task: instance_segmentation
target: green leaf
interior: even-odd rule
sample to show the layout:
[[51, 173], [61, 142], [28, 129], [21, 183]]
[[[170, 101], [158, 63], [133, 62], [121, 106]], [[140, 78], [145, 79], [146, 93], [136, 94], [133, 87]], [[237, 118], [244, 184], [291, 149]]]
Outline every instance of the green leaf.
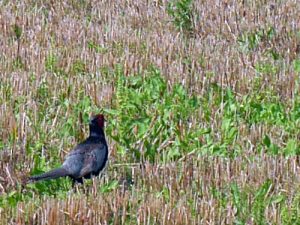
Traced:
[[300, 73], [300, 59], [297, 59], [293, 61], [294, 70], [298, 73]]
[[118, 187], [118, 182], [117, 180], [114, 180], [110, 181], [106, 184], [105, 184], [100, 187], [100, 192], [103, 193], [108, 193], [114, 190]]
[[14, 31], [17, 39], [19, 40], [22, 34], [22, 28], [16, 24], [14, 26]]
[[270, 147], [271, 143], [270, 137], [267, 135], [265, 135], [263, 141], [264, 145], [267, 145], [265, 146]]
[[297, 144], [297, 140], [293, 139], [289, 139], [284, 150], [285, 155], [295, 155], [299, 152], [299, 148]]

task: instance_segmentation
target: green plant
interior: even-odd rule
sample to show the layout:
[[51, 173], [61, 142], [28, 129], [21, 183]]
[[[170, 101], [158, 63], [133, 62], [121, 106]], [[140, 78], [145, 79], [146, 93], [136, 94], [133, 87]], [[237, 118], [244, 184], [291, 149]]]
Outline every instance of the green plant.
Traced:
[[295, 59], [293, 62], [293, 66], [295, 71], [298, 73], [300, 73], [300, 59]]
[[232, 201], [234, 206], [236, 210], [235, 219], [235, 224], [246, 224], [246, 223], [250, 216], [249, 213], [249, 206], [247, 200], [248, 196], [247, 192], [240, 190], [240, 187], [235, 183], [233, 183], [230, 188]]
[[24, 63], [22, 61], [20, 54], [21, 37], [22, 35], [22, 28], [17, 24], [15, 24], [14, 27], [14, 31], [17, 42], [17, 55], [13, 62], [13, 68], [16, 69], [24, 69]]
[[122, 155], [129, 154], [133, 154], [135, 159], [140, 159], [144, 157], [153, 161], [156, 155], [160, 154], [168, 159], [181, 156], [184, 152], [188, 152], [199, 146], [199, 141], [195, 130], [187, 131], [188, 121], [193, 115], [198, 106], [198, 101], [195, 96], [189, 97], [187, 93], [181, 85], [176, 85], [170, 90], [168, 90], [166, 81], [162, 77], [157, 69], [150, 68], [145, 76], [137, 75], [126, 78], [120, 70], [115, 73], [118, 78], [116, 96], [113, 108], [107, 111], [111, 116], [115, 118], [112, 123], [113, 130], [109, 130], [111, 136], [118, 144], [118, 152]]
[[105, 184], [100, 187], [100, 192], [104, 194], [104, 193], [108, 193], [114, 190], [118, 187], [119, 184], [117, 180], [112, 180]]
[[279, 68], [274, 65], [271, 63], [264, 62], [260, 62], [255, 65], [255, 69], [258, 73], [262, 74], [275, 75], [277, 73], [278, 73]]
[[45, 62], [45, 68], [47, 72], [51, 72], [56, 74], [59, 75], [65, 75], [65, 73], [63, 69], [63, 68], [60, 67], [59, 62], [60, 60], [58, 56], [53, 53], [51, 53], [46, 57]]
[[270, 191], [272, 187], [272, 183], [270, 180], [266, 180], [258, 189], [255, 193], [254, 198], [252, 209], [252, 217], [253, 217], [256, 224], [265, 224], [267, 223], [265, 213], [266, 209], [268, 206], [272, 201], [271, 194], [270, 196]]
[[71, 73], [76, 75], [77, 74], [83, 74], [87, 72], [87, 68], [85, 64], [82, 60], [77, 60], [72, 64], [71, 69], [70, 73], [71, 71]]
[[180, 32], [191, 32], [193, 29], [193, 22], [192, 5], [193, 1], [191, 0], [173, 0], [168, 3], [167, 11], [169, 15], [170, 15], [175, 26]]
[[97, 53], [104, 54], [108, 52], [108, 48], [102, 45], [99, 45], [92, 41], [88, 41], [88, 48], [95, 51]]
[[[258, 29], [251, 32], [245, 32], [241, 35], [239, 37], [237, 40], [239, 44], [240, 48], [243, 52], [247, 52], [256, 50], [260, 45], [261, 43], [265, 41], [267, 42], [273, 39], [276, 34], [275, 28], [271, 26], [269, 26], [271, 27]], [[276, 55], [273, 56], [276, 57]]]
[[280, 212], [282, 220], [282, 224], [290, 225], [295, 224], [299, 224], [300, 222], [300, 194], [298, 193], [296, 193], [293, 197], [290, 205], [284, 204], [283, 205]]

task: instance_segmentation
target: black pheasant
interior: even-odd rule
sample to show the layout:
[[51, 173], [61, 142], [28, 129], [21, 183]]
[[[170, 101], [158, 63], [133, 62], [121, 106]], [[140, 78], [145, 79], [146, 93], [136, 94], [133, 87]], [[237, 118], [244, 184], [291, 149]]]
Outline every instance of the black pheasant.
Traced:
[[79, 144], [67, 155], [65, 160], [61, 167], [39, 175], [33, 176], [29, 178], [29, 182], [36, 182], [36, 181], [53, 179], [67, 176], [71, 178], [74, 183], [83, 183], [83, 178], [88, 179], [93, 176], [97, 176], [105, 166], [108, 159], [108, 148], [104, 132], [104, 126], [105, 120], [103, 114], [99, 114], [91, 118], [89, 126], [90, 128], [90, 135], [86, 140]]

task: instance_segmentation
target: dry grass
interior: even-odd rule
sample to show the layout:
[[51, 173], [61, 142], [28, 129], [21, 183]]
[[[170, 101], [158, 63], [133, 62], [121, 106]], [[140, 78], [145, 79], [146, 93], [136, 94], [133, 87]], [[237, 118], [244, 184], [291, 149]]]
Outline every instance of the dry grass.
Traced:
[[[217, 83], [221, 88], [229, 87], [240, 97], [255, 92], [257, 77], [261, 80], [260, 89], [269, 88], [284, 101], [289, 102], [297, 96], [297, 74], [291, 65], [300, 55], [300, 3], [294, 0], [270, 2], [266, 1], [195, 1], [193, 6], [194, 28], [193, 35], [186, 37], [177, 31], [166, 11], [167, 1], [43, 1], [0, 1], [0, 8], [0, 197], [8, 193], [19, 192], [22, 181], [34, 167], [37, 153], [46, 160], [46, 167], [63, 158], [68, 150], [86, 134], [86, 128], [78, 117], [77, 109], [92, 110], [111, 106], [114, 93], [116, 79], [112, 71], [119, 65], [123, 66], [126, 75], [141, 73], [152, 64], [160, 69], [170, 85], [180, 81], [192, 93], [202, 96], [210, 84]], [[34, 196], [29, 200], [17, 202], [16, 207], [0, 207], [0, 224], [233, 224], [243, 213], [238, 212], [233, 185], [237, 185], [246, 198], [244, 204], [247, 224], [255, 224], [257, 215], [251, 214], [255, 205], [259, 188], [269, 179], [272, 183], [265, 196], [266, 202], [273, 197], [281, 200], [271, 200], [265, 207], [264, 214], [269, 224], [284, 224], [287, 216], [293, 213], [294, 206], [299, 200], [299, 163], [297, 157], [268, 156], [263, 152], [255, 153], [256, 143], [265, 133], [272, 132], [275, 137], [282, 137], [283, 133], [266, 125], [258, 125], [247, 129], [242, 125], [239, 132], [242, 140], [251, 144], [243, 146], [245, 154], [233, 160], [219, 157], [198, 157], [193, 154], [181, 161], [168, 164], [146, 164], [144, 168], [134, 166], [113, 166], [127, 161], [118, 156], [114, 142], [108, 137], [110, 144], [110, 165], [104, 178], [84, 187], [76, 193], [72, 190], [64, 197]], [[240, 51], [240, 36], [273, 27], [277, 34], [271, 39], [262, 39], [257, 47], [247, 52]], [[222, 106], [215, 108], [211, 106], [213, 110], [211, 125], [217, 139], [220, 122], [212, 119], [223, 110]], [[115, 179], [121, 185], [107, 193], [101, 193], [98, 188]], [[277, 71], [258, 75], [257, 66], [261, 63], [269, 63]], [[78, 106], [85, 95], [91, 97], [94, 109]], [[72, 135], [64, 134], [63, 125], [70, 117], [73, 128]], [[280, 55], [280, 60], [271, 60], [269, 54], [272, 49]], [[22, 29], [21, 39], [17, 39], [14, 30], [15, 24]], [[200, 109], [198, 118], [193, 119], [193, 125], [197, 126], [203, 116]], [[132, 186], [126, 182], [129, 176], [135, 181]], [[275, 139], [278, 144], [282, 139]]]
[[[4, 221], [9, 221], [9, 224], [25, 224], [27, 220], [31, 224], [104, 224], [108, 223], [117, 224], [225, 224], [233, 224], [238, 210], [234, 204], [234, 197], [227, 191], [231, 188], [231, 184], [236, 183], [241, 190], [250, 190], [247, 196], [246, 204], [250, 212], [256, 197], [258, 188], [268, 179], [273, 182], [265, 196], [267, 202], [269, 198], [285, 194], [289, 202], [294, 201], [300, 182], [298, 173], [299, 163], [294, 159], [287, 160], [281, 157], [276, 158], [263, 156], [249, 160], [242, 158], [231, 160], [219, 158], [208, 158], [189, 159], [179, 164], [174, 163], [162, 166], [146, 164], [144, 169], [133, 167], [127, 171], [123, 168], [111, 169], [108, 175], [100, 181], [95, 181], [96, 186], [104, 185], [107, 180], [119, 179], [119, 187], [111, 192], [102, 194], [91, 186], [81, 189], [77, 192], [71, 191], [65, 199], [43, 197], [37, 202], [18, 203], [17, 211], [8, 208], [3, 211]], [[266, 209], [265, 213], [270, 224], [282, 224], [282, 218], [278, 214], [283, 206], [277, 202], [271, 202]], [[134, 183], [130, 189], [124, 179], [130, 172]], [[222, 205], [222, 200], [212, 189], [218, 190], [220, 195], [226, 193], [226, 205]], [[254, 219], [249, 216], [248, 224], [254, 224]]]

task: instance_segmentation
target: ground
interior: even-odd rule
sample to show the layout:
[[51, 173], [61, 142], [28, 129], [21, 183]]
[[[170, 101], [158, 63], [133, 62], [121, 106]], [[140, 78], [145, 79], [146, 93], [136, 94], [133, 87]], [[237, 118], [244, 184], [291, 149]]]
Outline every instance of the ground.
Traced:
[[[157, 1], [44, 1], [0, 1], [0, 224], [299, 224], [299, 154], [300, 102], [299, 95], [300, 51], [300, 4], [293, 0], [271, 2], [267, 1], [193, 1], [189, 0]], [[68, 178], [26, 185], [26, 177], [43, 172], [60, 165], [67, 153], [88, 134], [88, 117], [99, 112], [104, 113], [108, 120], [105, 130], [110, 150], [109, 163], [100, 177], [74, 188]]]

